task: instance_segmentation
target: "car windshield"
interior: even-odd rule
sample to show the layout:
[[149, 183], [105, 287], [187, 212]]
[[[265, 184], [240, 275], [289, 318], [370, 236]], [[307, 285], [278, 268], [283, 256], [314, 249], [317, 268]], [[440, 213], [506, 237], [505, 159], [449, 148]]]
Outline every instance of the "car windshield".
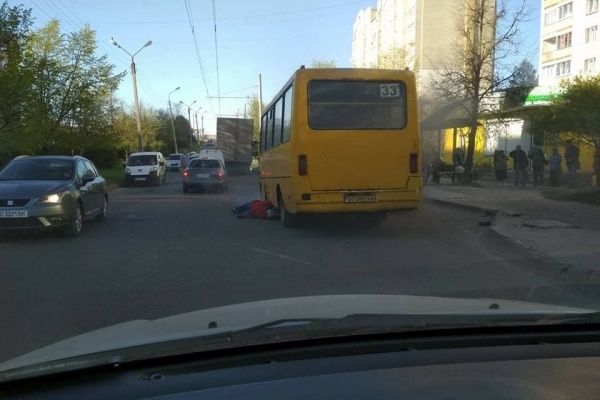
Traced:
[[69, 180], [73, 178], [73, 162], [69, 160], [37, 159], [21, 159], [19, 160], [14, 160], [4, 167], [0, 172], [0, 181], [13, 181], [22, 180], [31, 181], [38, 180], [42, 181]]
[[[0, 363], [39, 350], [49, 351], [30, 359], [47, 360], [95, 351], [119, 359], [117, 349], [137, 343], [206, 334], [208, 325], [224, 330], [284, 320], [309, 336], [336, 334], [335, 323], [312, 329], [301, 321], [377, 313], [447, 316], [446, 325], [468, 317], [498, 315], [528, 325], [534, 313], [600, 311], [600, 12], [597, 0], [306, 0], [130, 0], [126, 1], [44, 0], [6, 0], [0, 8], [0, 276]], [[364, 317], [359, 332], [381, 333], [384, 327]], [[283, 339], [257, 330], [252, 343]], [[432, 328], [427, 318], [402, 327]], [[482, 319], [474, 323], [495, 330], [497, 320]], [[241, 344], [223, 339], [215, 347]], [[85, 340], [74, 337], [97, 331]]]
[[217, 160], [209, 160], [193, 159], [195, 160], [191, 161], [188, 167], [191, 168], [208, 168], [217, 169], [221, 167], [220, 162]]
[[127, 164], [129, 166], [149, 166], [156, 165], [157, 163], [157, 156], [155, 155], [133, 155], [129, 157]]

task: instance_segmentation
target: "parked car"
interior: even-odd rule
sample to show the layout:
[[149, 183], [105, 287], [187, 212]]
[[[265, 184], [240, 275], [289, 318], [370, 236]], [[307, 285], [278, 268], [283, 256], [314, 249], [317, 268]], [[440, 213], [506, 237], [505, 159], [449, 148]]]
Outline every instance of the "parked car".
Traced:
[[227, 189], [227, 173], [221, 161], [214, 159], [206, 159], [196, 158], [189, 163], [186, 169], [183, 173], [183, 193], [189, 193], [192, 189], [203, 188], [216, 188], [218, 191], [223, 192]]
[[180, 167], [181, 154], [178, 153], [169, 155], [166, 165], [166, 170], [169, 171], [179, 171]]
[[157, 185], [158, 186], [166, 182], [166, 165], [164, 157], [161, 152], [142, 152], [138, 153], [132, 153], [129, 157], [125, 166], [124, 186], [128, 187], [135, 184], [142, 183]]
[[59, 228], [69, 236], [77, 236], [82, 232], [83, 221], [94, 218], [99, 221], [104, 221], [108, 215], [108, 195], [105, 180], [91, 161], [81, 156], [33, 156], [24, 158], [20, 157], [12, 160], [0, 170], [0, 231], [25, 230], [41, 230]]

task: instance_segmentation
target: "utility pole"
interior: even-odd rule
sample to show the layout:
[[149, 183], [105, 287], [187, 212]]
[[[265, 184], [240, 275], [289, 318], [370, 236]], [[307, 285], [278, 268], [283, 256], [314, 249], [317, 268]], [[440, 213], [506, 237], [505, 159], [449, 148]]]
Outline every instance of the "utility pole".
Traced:
[[244, 105], [244, 118], [247, 118], [247, 104], [249, 100], [249, 96], [247, 96], [247, 101]]
[[196, 112], [195, 117], [195, 119], [196, 129], [198, 137], [198, 140], [200, 140], [201, 136], [199, 129], [197, 114]]
[[192, 108], [188, 107], [188, 119], [190, 126], [190, 150], [193, 143], [193, 126], [191, 118], [191, 109]]
[[258, 103], [259, 115], [258, 117], [259, 121], [258, 126], [259, 124], [259, 132], [261, 128], [262, 116], [262, 103], [263, 105], [262, 98], [262, 81], [261, 74], [259, 74], [258, 77]]
[[174, 92], [180, 89], [180, 87], [177, 87], [177, 88], [170, 92], [168, 97], [169, 103], [169, 107], [171, 118], [171, 122], [173, 134], [174, 145], [175, 149], [175, 153], [178, 153], [178, 149], [177, 142], [174, 120], [172, 109], [170, 98], [170, 95]]
[[204, 112], [201, 116], [201, 133], [204, 138], [204, 122], [203, 124], [204, 116]]

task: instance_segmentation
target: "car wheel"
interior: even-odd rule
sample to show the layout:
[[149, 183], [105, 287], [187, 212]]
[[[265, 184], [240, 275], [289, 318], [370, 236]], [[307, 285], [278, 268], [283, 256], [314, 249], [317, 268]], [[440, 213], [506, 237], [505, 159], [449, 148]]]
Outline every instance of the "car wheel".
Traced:
[[104, 221], [107, 219], [108, 215], [108, 200], [107, 196], [104, 196], [102, 206], [102, 208], [99, 214], [95, 216], [95, 219], [98, 221]]
[[293, 214], [288, 212], [286, 208], [281, 193], [278, 197], [278, 202], [280, 214], [280, 219], [281, 225], [285, 228], [292, 228], [296, 226], [296, 218], [297, 216]]
[[185, 186], [183, 186], [183, 193], [187, 193], [186, 194], [190, 192], [190, 191], [189, 187]]
[[78, 204], [66, 227], [64, 232], [66, 236], [73, 237], [79, 236], [81, 234], [83, 225], [83, 213], [81, 205]]

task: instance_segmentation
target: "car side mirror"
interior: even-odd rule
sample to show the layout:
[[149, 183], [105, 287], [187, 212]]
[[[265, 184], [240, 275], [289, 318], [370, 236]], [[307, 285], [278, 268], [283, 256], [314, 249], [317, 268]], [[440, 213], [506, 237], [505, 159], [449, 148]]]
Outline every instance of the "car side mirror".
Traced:
[[85, 185], [95, 180], [96, 177], [92, 175], [84, 175], [82, 178], [82, 184]]

